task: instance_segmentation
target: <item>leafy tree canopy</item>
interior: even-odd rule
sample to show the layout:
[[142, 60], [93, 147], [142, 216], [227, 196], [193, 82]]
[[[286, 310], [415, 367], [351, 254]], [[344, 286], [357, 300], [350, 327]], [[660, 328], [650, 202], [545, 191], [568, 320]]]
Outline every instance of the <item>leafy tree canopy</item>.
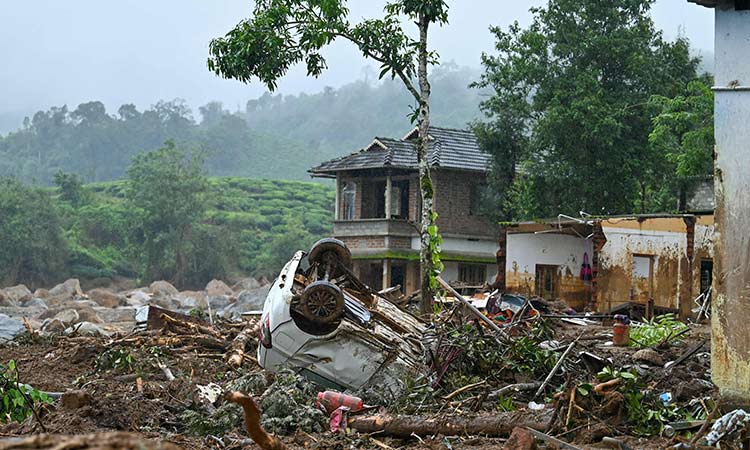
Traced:
[[559, 213], [576, 214], [582, 210], [593, 214], [632, 213], [637, 202], [647, 204], [646, 196], [670, 174], [663, 155], [648, 145], [653, 109], [648, 101], [653, 94], [673, 98], [695, 77], [698, 61], [690, 56], [688, 42], [683, 38], [668, 43], [656, 29], [649, 13], [654, 0], [626, 0], [615, 2], [592, 0], [550, 0], [546, 7], [532, 8], [533, 22], [524, 30], [517, 22], [504, 31], [498, 27], [491, 29], [496, 39], [496, 52], [482, 56], [485, 73], [477, 86], [494, 89], [494, 95], [480, 105], [487, 118], [475, 125], [486, 150], [492, 154], [495, 165], [493, 179], [499, 209], [505, 218], [553, 217]]

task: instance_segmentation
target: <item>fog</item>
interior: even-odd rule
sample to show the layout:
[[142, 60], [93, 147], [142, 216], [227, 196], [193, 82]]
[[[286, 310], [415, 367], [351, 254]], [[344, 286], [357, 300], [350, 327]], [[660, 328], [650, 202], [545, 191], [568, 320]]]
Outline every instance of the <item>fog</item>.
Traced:
[[[206, 69], [207, 47], [211, 39], [222, 35], [251, 13], [253, 3], [248, 0], [122, 0], [118, 2], [95, 0], [26, 0], [3, 2], [0, 16], [0, 133], [17, 128], [24, 116], [53, 105], [76, 105], [87, 100], [102, 100], [111, 111], [124, 103], [134, 103], [141, 109], [161, 99], [183, 98], [194, 108], [212, 100], [222, 101], [229, 109], [240, 108], [248, 99], [261, 95], [266, 88], [258, 83], [247, 85], [215, 76]], [[450, 24], [433, 32], [430, 42], [444, 60], [467, 66], [478, 66], [481, 52], [493, 50], [493, 40], [488, 30], [489, 25], [506, 26], [516, 20], [523, 25], [530, 21], [529, 7], [544, 3], [540, 1], [494, 0], [450, 0]], [[337, 86], [362, 77], [368, 64], [353, 46], [338, 41], [325, 52], [330, 68], [318, 79], [306, 77], [304, 68], [295, 68], [279, 84], [279, 93], [315, 92], [326, 86]], [[709, 52], [713, 47], [713, 19], [711, 11], [680, 0], [657, 0], [653, 13], [655, 22], [670, 40], [679, 34], [688, 37], [696, 49]], [[380, 14], [384, 1], [355, 0], [349, 2], [353, 20]]]

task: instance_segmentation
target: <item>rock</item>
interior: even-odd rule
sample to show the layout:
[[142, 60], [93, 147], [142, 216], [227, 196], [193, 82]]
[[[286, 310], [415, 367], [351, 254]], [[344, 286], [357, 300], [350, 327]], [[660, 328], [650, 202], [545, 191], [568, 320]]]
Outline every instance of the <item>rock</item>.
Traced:
[[53, 318], [60, 321], [66, 325], [69, 326], [76, 323], [80, 321], [80, 317], [78, 312], [74, 309], [66, 309], [57, 313]]
[[99, 337], [107, 337], [111, 334], [96, 324], [89, 322], [82, 322], [72, 327], [68, 327], [65, 331], [65, 335], [70, 335], [75, 334], [80, 336]]
[[240, 293], [237, 300], [237, 305], [244, 309], [245, 311], [262, 310], [269, 289], [260, 289], [258, 290], [247, 290]]
[[214, 279], [207, 284], [205, 291], [208, 296], [220, 296], [224, 295], [229, 296], [233, 295], [233, 290], [226, 284], [223, 281]]
[[232, 286], [232, 291], [239, 293], [245, 290], [252, 290], [260, 288], [261, 286], [260, 282], [254, 278], [250, 277], [248, 278], [244, 278], [240, 280]]
[[16, 306], [15, 302], [14, 302], [8, 297], [7, 297], [3, 291], [0, 291], [0, 307], [12, 307]]
[[97, 312], [93, 307], [89, 306], [83, 306], [78, 308], [79, 320], [82, 322], [102, 323], [104, 322]]
[[151, 298], [147, 293], [139, 290], [131, 292], [127, 294], [126, 299], [126, 305], [136, 307], [142, 306], [149, 303]]
[[52, 334], [62, 334], [67, 327], [63, 322], [58, 319], [47, 319], [42, 323], [41, 330], [44, 332]]
[[49, 297], [64, 300], [72, 300], [83, 295], [80, 285], [79, 279], [69, 279], [63, 283], [56, 286], [49, 291]]
[[529, 431], [524, 428], [516, 427], [513, 430], [509, 438], [503, 447], [504, 450], [536, 450], [537, 448], [536, 440]]
[[23, 302], [32, 298], [32, 293], [24, 284], [20, 284], [15, 286], [6, 288], [2, 290], [2, 295], [7, 299], [16, 304]]
[[13, 339], [27, 331], [22, 321], [12, 318], [4, 314], [0, 314], [0, 342], [4, 342], [13, 340]]
[[116, 294], [106, 289], [98, 288], [90, 291], [88, 293], [89, 298], [100, 306], [111, 308], [114, 308], [127, 303], [124, 297], [118, 294]]
[[224, 308], [229, 305], [232, 301], [231, 297], [226, 296], [223, 295], [219, 296], [209, 296], [208, 301], [212, 310], [218, 310]]
[[70, 390], [63, 393], [60, 399], [60, 405], [64, 408], [71, 410], [79, 409], [85, 406], [89, 405], [93, 402], [93, 398], [88, 392], [81, 390]]
[[136, 308], [132, 307], [119, 307], [117, 308], [101, 308], [95, 312], [101, 319], [103, 323], [110, 324], [114, 323], [135, 322], [135, 314]]
[[676, 383], [673, 393], [675, 400], [680, 401], [688, 401], [702, 397], [710, 392], [714, 389], [714, 385], [709, 381], [700, 378], [696, 378], [688, 382], [682, 382]]
[[191, 291], [183, 291], [178, 295], [177, 300], [180, 304], [182, 309], [190, 309], [194, 308], [207, 309], [206, 296], [205, 292]]
[[634, 361], [646, 362], [653, 365], [662, 366], [665, 364], [660, 354], [656, 351], [652, 349], [646, 349], [641, 349], [634, 353], [632, 357]]
[[49, 298], [49, 291], [45, 289], [39, 288], [41, 289], [38, 289], [34, 292], [33, 297], [45, 299]]
[[47, 309], [48, 307], [46, 303], [43, 299], [35, 297], [24, 302], [22, 305], [25, 308], [38, 308]]
[[168, 282], [164, 281], [154, 281], [149, 287], [149, 292], [156, 296], [176, 296], [179, 292], [173, 285]]

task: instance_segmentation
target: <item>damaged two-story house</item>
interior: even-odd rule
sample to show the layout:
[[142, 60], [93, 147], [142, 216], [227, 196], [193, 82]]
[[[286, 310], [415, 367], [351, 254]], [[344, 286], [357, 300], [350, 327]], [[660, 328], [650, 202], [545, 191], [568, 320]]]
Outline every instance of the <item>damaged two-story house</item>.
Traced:
[[[347, 244], [353, 254], [355, 274], [371, 287], [384, 288], [400, 285], [404, 293], [409, 294], [419, 289], [419, 256], [420, 240], [417, 226], [421, 213], [416, 147], [417, 129], [400, 139], [378, 137], [360, 151], [325, 162], [309, 170], [312, 176], [336, 179], [335, 216], [333, 235]], [[432, 127], [429, 131], [429, 160], [435, 193], [434, 208], [438, 215], [437, 223], [443, 238], [442, 258], [445, 268], [442, 277], [451, 283], [475, 286], [494, 281], [497, 272], [496, 255], [499, 227], [479, 215], [479, 203], [489, 164], [489, 156], [481, 151], [472, 131]]]

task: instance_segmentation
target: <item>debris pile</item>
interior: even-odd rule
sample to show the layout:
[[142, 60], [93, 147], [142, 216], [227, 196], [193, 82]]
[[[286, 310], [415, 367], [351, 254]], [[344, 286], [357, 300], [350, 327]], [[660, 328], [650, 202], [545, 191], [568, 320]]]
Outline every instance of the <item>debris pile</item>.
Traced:
[[[698, 448], [699, 444], [733, 446], [747, 437], [748, 414], [721, 406], [710, 378], [709, 331], [707, 325], [687, 324], [668, 314], [641, 321], [613, 314], [579, 314], [561, 303], [490, 292], [467, 298], [440, 279], [444, 289], [435, 314], [422, 320], [409, 312], [409, 299], [370, 290], [349, 269], [346, 248], [328, 239], [316, 250], [295, 255], [271, 286], [260, 316], [261, 303], [248, 299], [259, 286], [232, 288], [215, 280], [201, 292], [179, 292], [166, 282], [153, 283], [148, 289], [117, 293], [97, 289], [84, 294], [74, 279], [49, 291], [32, 293], [17, 286], [1, 292], [8, 321], [20, 316], [8, 343], [0, 347], [1, 362], [13, 360], [17, 382], [52, 400], [33, 404], [33, 413], [0, 428], [11, 440], [0, 439], [0, 448], [50, 448], [55, 439], [68, 439], [75, 448], [240, 448], [253, 440], [262, 448], [528, 448], [572, 448]], [[92, 433], [103, 438], [92, 445]], [[28, 309], [26, 319], [16, 313]]]

